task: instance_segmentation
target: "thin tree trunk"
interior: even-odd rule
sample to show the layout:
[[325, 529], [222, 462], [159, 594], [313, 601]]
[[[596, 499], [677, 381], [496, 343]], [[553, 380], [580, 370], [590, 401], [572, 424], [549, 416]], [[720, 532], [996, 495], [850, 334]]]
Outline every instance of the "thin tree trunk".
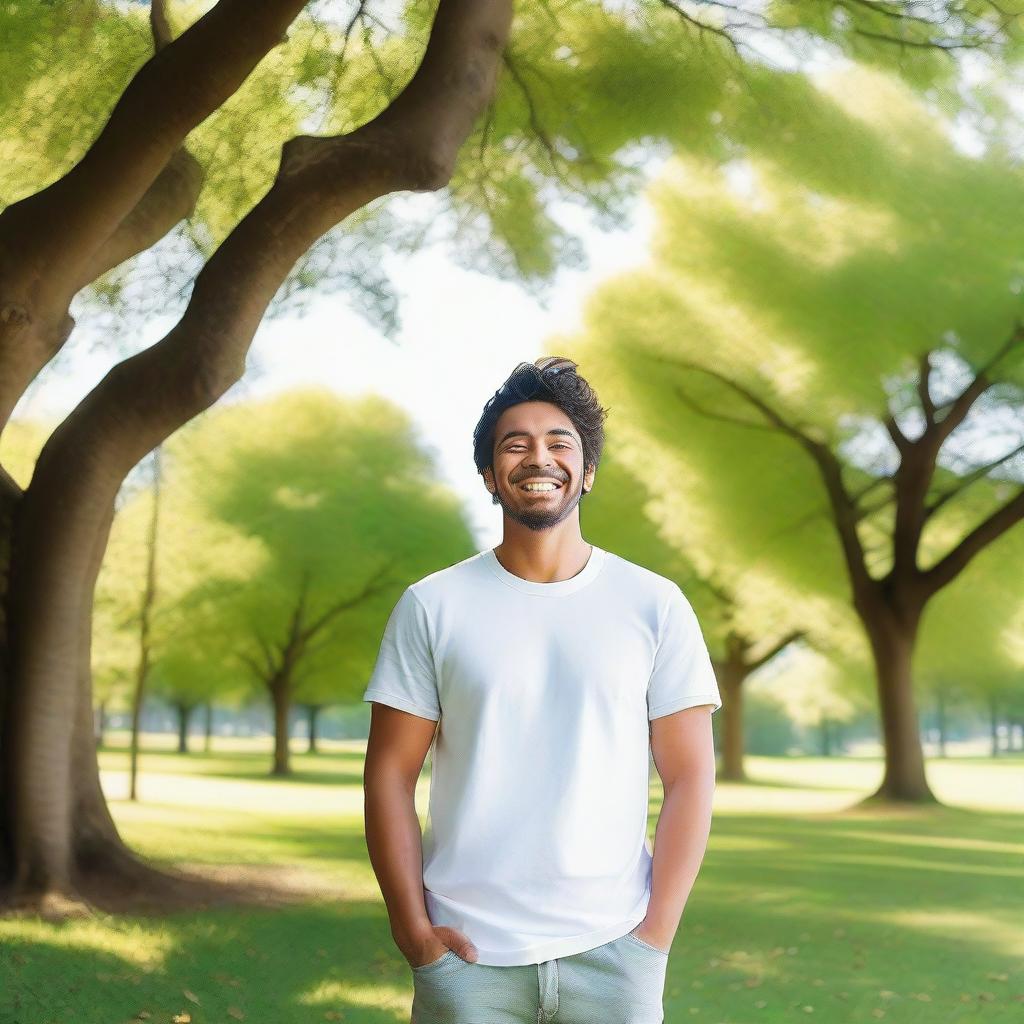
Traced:
[[188, 741], [189, 727], [193, 706], [182, 703], [177, 703], [176, 708], [178, 715], [178, 744], [177, 753], [186, 754], [189, 752]]
[[319, 705], [311, 704], [307, 706], [308, 736], [308, 744], [307, 753], [317, 753], [317, 722], [320, 709]]
[[729, 781], [743, 781], [747, 779], [744, 763], [745, 742], [743, 716], [743, 688], [744, 676], [739, 666], [726, 662], [718, 664], [718, 674], [722, 692], [722, 713], [724, 717], [722, 740], [722, 760], [719, 777]]
[[998, 700], [993, 694], [989, 700], [990, 746], [990, 756], [994, 758], [998, 757], [1000, 753], [998, 731], [999, 715]]
[[152, 472], [152, 509], [147, 540], [147, 565], [145, 586], [139, 614], [139, 659], [133, 696], [133, 712], [130, 763], [130, 785], [129, 800], [137, 801], [137, 787], [139, 728], [141, 710], [145, 701], [145, 693], [150, 664], [150, 627], [152, 611], [156, 598], [156, 561], [159, 515], [161, 474], [160, 459], [160, 446], [153, 451]]
[[214, 711], [212, 701], [207, 701], [205, 705], [204, 726], [204, 753], [210, 753], [212, 748], [213, 722]]
[[290, 774], [290, 726], [291, 692], [290, 680], [285, 675], [279, 675], [269, 684], [274, 716], [274, 752], [272, 774], [276, 776], [284, 776]]

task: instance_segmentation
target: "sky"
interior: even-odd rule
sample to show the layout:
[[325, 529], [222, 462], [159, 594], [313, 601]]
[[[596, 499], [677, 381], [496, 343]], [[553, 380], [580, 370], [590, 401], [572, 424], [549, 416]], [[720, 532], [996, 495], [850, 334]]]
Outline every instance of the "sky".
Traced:
[[[337, 295], [314, 300], [305, 316], [264, 320], [252, 343], [246, 374], [217, 404], [261, 397], [304, 385], [323, 385], [348, 398], [372, 392], [394, 401], [410, 416], [445, 481], [462, 501], [467, 522], [480, 551], [501, 542], [501, 508], [493, 504], [472, 459], [472, 432], [487, 401], [519, 362], [550, 354], [547, 340], [580, 327], [584, 302], [600, 281], [646, 261], [654, 215], [645, 199], [639, 196], [629, 228], [607, 233], [593, 227], [577, 206], [558, 210], [558, 218], [582, 237], [589, 265], [581, 270], [560, 269], [543, 304], [518, 285], [457, 267], [437, 248], [395, 261], [393, 279], [401, 295], [401, 330], [394, 344], [383, 337]], [[15, 409], [14, 418], [59, 418], [68, 414], [103, 377], [117, 358], [88, 336], [87, 324], [73, 334], [58, 365], [46, 370]], [[150, 322], [138, 346], [139, 350], [157, 342], [174, 323], [171, 319]], [[591, 380], [599, 395], [601, 381]]]

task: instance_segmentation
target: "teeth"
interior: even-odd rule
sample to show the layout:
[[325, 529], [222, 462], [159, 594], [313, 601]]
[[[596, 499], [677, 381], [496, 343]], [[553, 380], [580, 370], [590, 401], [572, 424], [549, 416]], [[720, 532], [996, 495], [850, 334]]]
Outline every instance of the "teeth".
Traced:
[[551, 483], [528, 483], [521, 486], [525, 489], [533, 491], [544, 491], [557, 489], [558, 485]]

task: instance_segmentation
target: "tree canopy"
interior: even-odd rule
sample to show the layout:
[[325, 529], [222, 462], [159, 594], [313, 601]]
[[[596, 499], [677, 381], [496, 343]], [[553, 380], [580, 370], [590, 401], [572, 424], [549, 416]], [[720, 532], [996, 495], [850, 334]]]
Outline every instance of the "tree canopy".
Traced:
[[[741, 157], [724, 165], [680, 154], [652, 191], [659, 222], [650, 264], [604, 285], [589, 301], [584, 334], [556, 341], [606, 384], [601, 394], [616, 410], [621, 460], [651, 496], [645, 508], [660, 521], [662, 535], [737, 604], [737, 614], [763, 624], [765, 607], [833, 642], [831, 656], [863, 680], [867, 649], [848, 613], [851, 587], [820, 472], [790, 428], [837, 453], [848, 492], [858, 496], [857, 530], [873, 577], [880, 580], [893, 570], [895, 473], [900, 461], [895, 438], [918, 436], [924, 423], [923, 400], [937, 420], [975, 374], [990, 383], [940, 450], [927, 495], [919, 568], [925, 572], [1005, 503], [1009, 517], [1024, 483], [1024, 334], [1021, 323], [1024, 179], [1019, 161], [995, 148], [979, 157], [957, 151], [945, 126], [890, 75], [854, 68], [813, 85], [792, 81], [789, 103], [776, 102]], [[1018, 526], [998, 537], [928, 609], [921, 636], [921, 679], [957, 674], [981, 687], [1020, 669], [1020, 652], [1012, 650], [1008, 634], [1024, 603], [1019, 568], [1024, 562], [1024, 530]], [[920, 382], [925, 356], [930, 359], [926, 397]]]

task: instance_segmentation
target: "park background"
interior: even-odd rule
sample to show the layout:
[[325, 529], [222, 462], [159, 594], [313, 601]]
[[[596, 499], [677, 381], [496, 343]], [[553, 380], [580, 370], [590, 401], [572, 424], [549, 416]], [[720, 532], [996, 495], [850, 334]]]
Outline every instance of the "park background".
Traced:
[[[289, 274], [246, 352], [244, 373], [138, 461], [119, 483], [89, 616], [89, 751], [59, 724], [40, 734], [32, 779], [96, 777], [117, 842], [79, 864], [74, 886], [27, 884], [0, 923], [0, 1021], [407, 1021], [412, 979], [394, 944], [363, 843], [361, 772], [370, 705], [360, 702], [388, 613], [406, 584], [500, 541], [500, 516], [472, 466], [471, 433], [484, 403], [520, 359], [570, 355], [609, 409], [606, 450], [581, 516], [584, 538], [676, 580], [695, 606], [725, 698], [713, 720], [719, 761], [712, 840], [669, 958], [665, 1021], [1016, 1020], [1024, 1006], [1024, 525], [1024, 370], [1019, 11], [1016, 4], [846, 3], [520, 3], [495, 93], [442, 189], [380, 197], [319, 238]], [[315, 3], [305, 10], [241, 88], [194, 131], [172, 162], [185, 206], [157, 238], [75, 290], [70, 338], [29, 378], [0, 439], [11, 495], [46, 498], [67, 522], [99, 501], [75, 488], [93, 454], [57, 461], [112, 366], [168, 337], [186, 309], [195, 275], [272, 182], [282, 142], [295, 133], [347, 132], [385, 105], [422, 50], [434, 5]], [[0, 16], [13, 70], [0, 90], [8, 122], [0, 196], [9, 211], [75, 166], [137, 68], [213, 5], [172, 4], [152, 23], [149, 4], [95, 2], [45, 12], [14, 2]], [[18, 858], [35, 825], [13, 816], [3, 837]], [[70, 818], [71, 861], [78, 857], [96, 817]], [[191, 887], [136, 868], [188, 871]], [[652, 769], [651, 835], [662, 793]], [[39, 650], [56, 644], [40, 611]], [[429, 760], [416, 799], [424, 814]], [[0, 217], [0, 255], [12, 252]]]

